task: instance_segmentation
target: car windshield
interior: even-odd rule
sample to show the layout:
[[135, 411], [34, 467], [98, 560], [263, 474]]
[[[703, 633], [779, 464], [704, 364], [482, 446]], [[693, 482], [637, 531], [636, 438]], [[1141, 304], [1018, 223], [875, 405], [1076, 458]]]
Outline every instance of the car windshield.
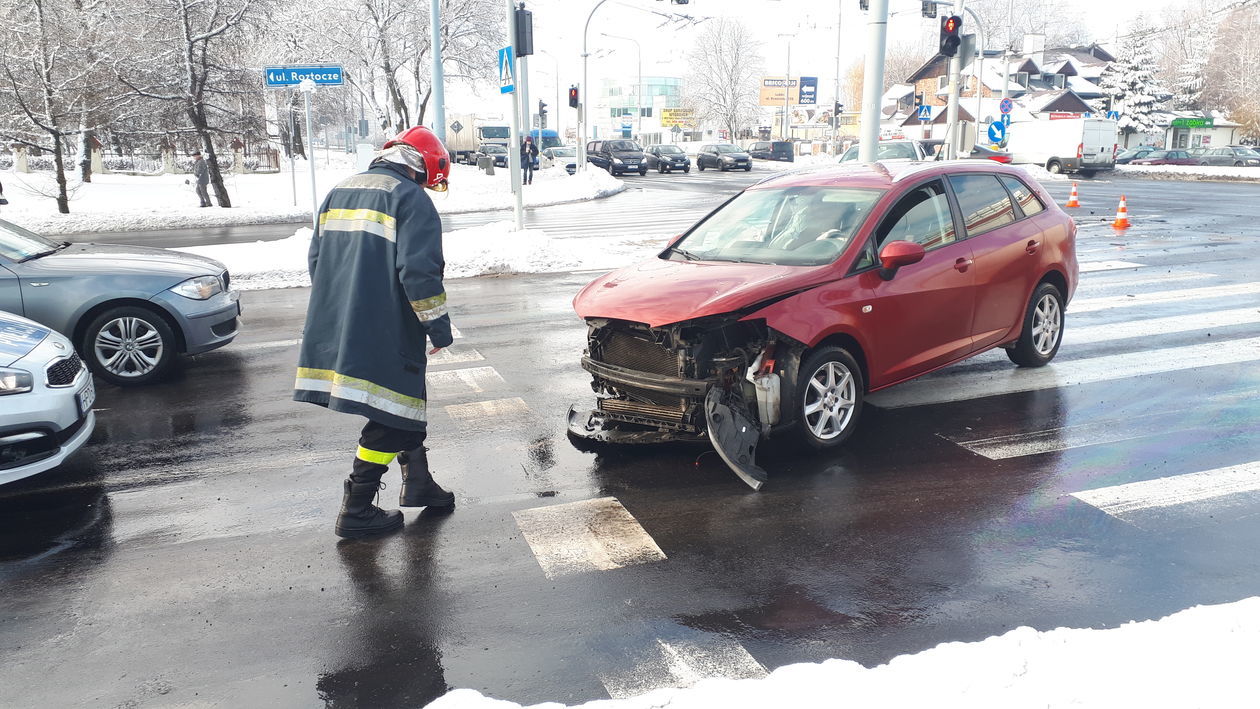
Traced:
[[559, 147], [550, 149], [553, 157], [576, 157], [576, 149], [572, 147]]
[[1255, 149], [1248, 148], [1244, 148], [1239, 150], [1237, 154], [1242, 157], [1255, 158], [1260, 158], [1260, 152]]
[[740, 150], [737, 146], [729, 144], [720, 144], [715, 146], [715, 150], [719, 153], [731, 153], [740, 152]]
[[487, 145], [482, 147], [482, 151], [487, 154], [502, 154], [508, 152], [504, 146], [496, 145]]
[[539, 139], [539, 144], [541, 149], [553, 148], [561, 145], [562, 141], [558, 137], [550, 136], [544, 136]]
[[803, 186], [774, 189], [755, 189], [744, 192], [692, 229], [663, 256], [676, 260], [692, 260], [759, 263], [800, 266], [815, 266], [830, 263], [842, 254], [852, 237], [866, 219], [880, 194], [881, 190], [819, 186]]
[[642, 149], [636, 142], [628, 140], [619, 140], [615, 141], [610, 141], [608, 144], [609, 149], [613, 151], [622, 152], [634, 151], [637, 152], [641, 151]]
[[[916, 161], [917, 157], [913, 144], [908, 142], [884, 142], [877, 145], [876, 161], [907, 159]], [[853, 161], [858, 159], [859, 151], [859, 146], [854, 145], [841, 157], [841, 162]]]
[[11, 223], [0, 220], [0, 255], [16, 262], [57, 251], [61, 245]]
[[669, 145], [658, 146], [659, 152], [663, 154], [681, 154], [683, 151], [677, 146]]
[[493, 127], [482, 127], [480, 130], [483, 138], [492, 139], [505, 139], [509, 137], [510, 131], [508, 127], [504, 126], [497, 126]]

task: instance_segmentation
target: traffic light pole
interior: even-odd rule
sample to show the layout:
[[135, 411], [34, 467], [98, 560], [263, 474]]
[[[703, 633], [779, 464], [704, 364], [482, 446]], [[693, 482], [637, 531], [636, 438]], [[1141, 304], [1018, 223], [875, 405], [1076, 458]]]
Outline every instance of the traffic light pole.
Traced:
[[[513, 196], [514, 218], [515, 230], [523, 231], [522, 167], [520, 155], [521, 136], [519, 123], [520, 119], [519, 103], [520, 77], [516, 75], [513, 79], [515, 86], [508, 96], [511, 102], [510, 115], [510, 135], [508, 151], [509, 182]], [[516, 51], [516, 14], [513, 0], [505, 0], [507, 12], [507, 34], [513, 58]]]
[[[956, 51], [949, 64], [949, 83], [945, 143], [946, 159], [957, 159], [959, 139], [957, 134], [959, 110], [959, 95], [961, 68], [961, 58]], [[961, 17], [964, 11], [964, 0], [955, 0], [953, 14]]]
[[874, 162], [877, 154], [877, 147], [880, 131], [881, 109], [881, 97], [883, 90], [883, 84], [889, 0], [871, 0], [868, 18], [868, 34], [863, 88], [862, 117], [858, 160], [864, 162]]
[[444, 105], [444, 79], [442, 55], [440, 15], [440, 0], [432, 0], [430, 12], [432, 75], [431, 79], [433, 103], [434, 131], [439, 140], [445, 144], [447, 139], [447, 132]]

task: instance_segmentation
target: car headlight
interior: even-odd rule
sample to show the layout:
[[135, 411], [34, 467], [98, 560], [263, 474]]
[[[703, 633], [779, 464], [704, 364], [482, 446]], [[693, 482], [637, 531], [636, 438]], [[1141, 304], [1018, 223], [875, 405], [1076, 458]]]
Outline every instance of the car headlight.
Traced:
[[34, 380], [32, 374], [25, 370], [9, 368], [0, 368], [0, 396], [12, 394], [18, 394], [28, 392], [32, 390]]
[[221, 284], [218, 278], [214, 276], [199, 276], [187, 280], [171, 288], [172, 292], [187, 298], [197, 300], [205, 300], [221, 292]]
[[619, 164], [617, 165], [624, 164], [624, 163], [622, 159], [614, 157], [612, 161], [613, 163], [614, 164]]
[[720, 159], [725, 162], [734, 162], [734, 158], [733, 158], [729, 156], [724, 156]]

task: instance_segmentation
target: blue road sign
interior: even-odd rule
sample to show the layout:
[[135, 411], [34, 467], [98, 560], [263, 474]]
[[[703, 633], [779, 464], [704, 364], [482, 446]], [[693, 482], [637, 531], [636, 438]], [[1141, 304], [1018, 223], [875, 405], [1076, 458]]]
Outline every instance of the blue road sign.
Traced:
[[1001, 122], [995, 122], [988, 125], [988, 137], [992, 143], [999, 143], [1005, 138], [1006, 132], [1006, 124]]
[[1120, 120], [1120, 112], [1116, 110], [1112, 110], [1106, 112], [1106, 118], [1110, 120]]
[[290, 65], [286, 66], [269, 66], [264, 68], [266, 87], [283, 87], [296, 86], [306, 79], [310, 79], [317, 85], [343, 85], [343, 68], [339, 65]]
[[798, 90], [798, 104], [803, 105], [816, 105], [818, 77], [799, 77]]
[[922, 121], [931, 120], [932, 116], [932, 105], [923, 105], [919, 107], [917, 117]]
[[514, 54], [512, 46], [508, 46], [500, 49], [498, 52], [498, 61], [500, 84], [500, 90], [502, 94], [513, 93], [515, 86], [515, 81]]
[[1005, 98], [1000, 101], [999, 107], [1002, 114], [1010, 114], [1013, 109], [1013, 101], [1009, 98]]
[[1004, 126], [1008, 128], [1011, 122], [1011, 118], [1009, 113], [1002, 115], [1001, 120]]

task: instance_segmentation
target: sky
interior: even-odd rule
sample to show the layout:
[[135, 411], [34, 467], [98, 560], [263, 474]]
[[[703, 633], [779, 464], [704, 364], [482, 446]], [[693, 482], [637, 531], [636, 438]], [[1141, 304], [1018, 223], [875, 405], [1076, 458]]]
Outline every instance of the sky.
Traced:
[[[590, 85], [598, 87], [602, 78], [615, 77], [628, 83], [634, 81], [638, 59], [634, 42], [603, 36], [613, 34], [638, 40], [642, 53], [643, 76], [685, 76], [689, 70], [685, 57], [704, 24], [667, 23], [662, 14], [681, 13], [697, 18], [724, 16], [737, 18], [756, 28], [762, 43], [760, 51], [769, 74], [782, 74], [786, 66], [788, 44], [792, 45], [791, 74], [819, 77], [819, 101], [829, 101], [835, 88], [837, 46], [836, 17], [840, 17], [841, 74], [865, 53], [867, 14], [860, 11], [858, 0], [693, 0], [687, 5], [672, 5], [666, 0], [606, 0], [592, 17], [588, 39]], [[531, 58], [531, 104], [541, 96], [551, 104], [556, 100], [557, 72], [561, 91], [581, 81], [583, 26], [596, 0], [528, 0], [527, 7], [534, 12], [535, 47], [548, 53]], [[1082, 16], [1100, 40], [1113, 35], [1141, 12], [1154, 19], [1166, 8], [1187, 0], [1059, 0], [1067, 12]], [[921, 17], [919, 0], [890, 0], [889, 45], [934, 41], [936, 22]], [[449, 99], [447, 112], [461, 112]], [[1226, 0], [1202, 0], [1207, 5], [1218, 5]], [[462, 92], [453, 90], [450, 97], [457, 100]], [[791, 42], [779, 37], [791, 34]]]

